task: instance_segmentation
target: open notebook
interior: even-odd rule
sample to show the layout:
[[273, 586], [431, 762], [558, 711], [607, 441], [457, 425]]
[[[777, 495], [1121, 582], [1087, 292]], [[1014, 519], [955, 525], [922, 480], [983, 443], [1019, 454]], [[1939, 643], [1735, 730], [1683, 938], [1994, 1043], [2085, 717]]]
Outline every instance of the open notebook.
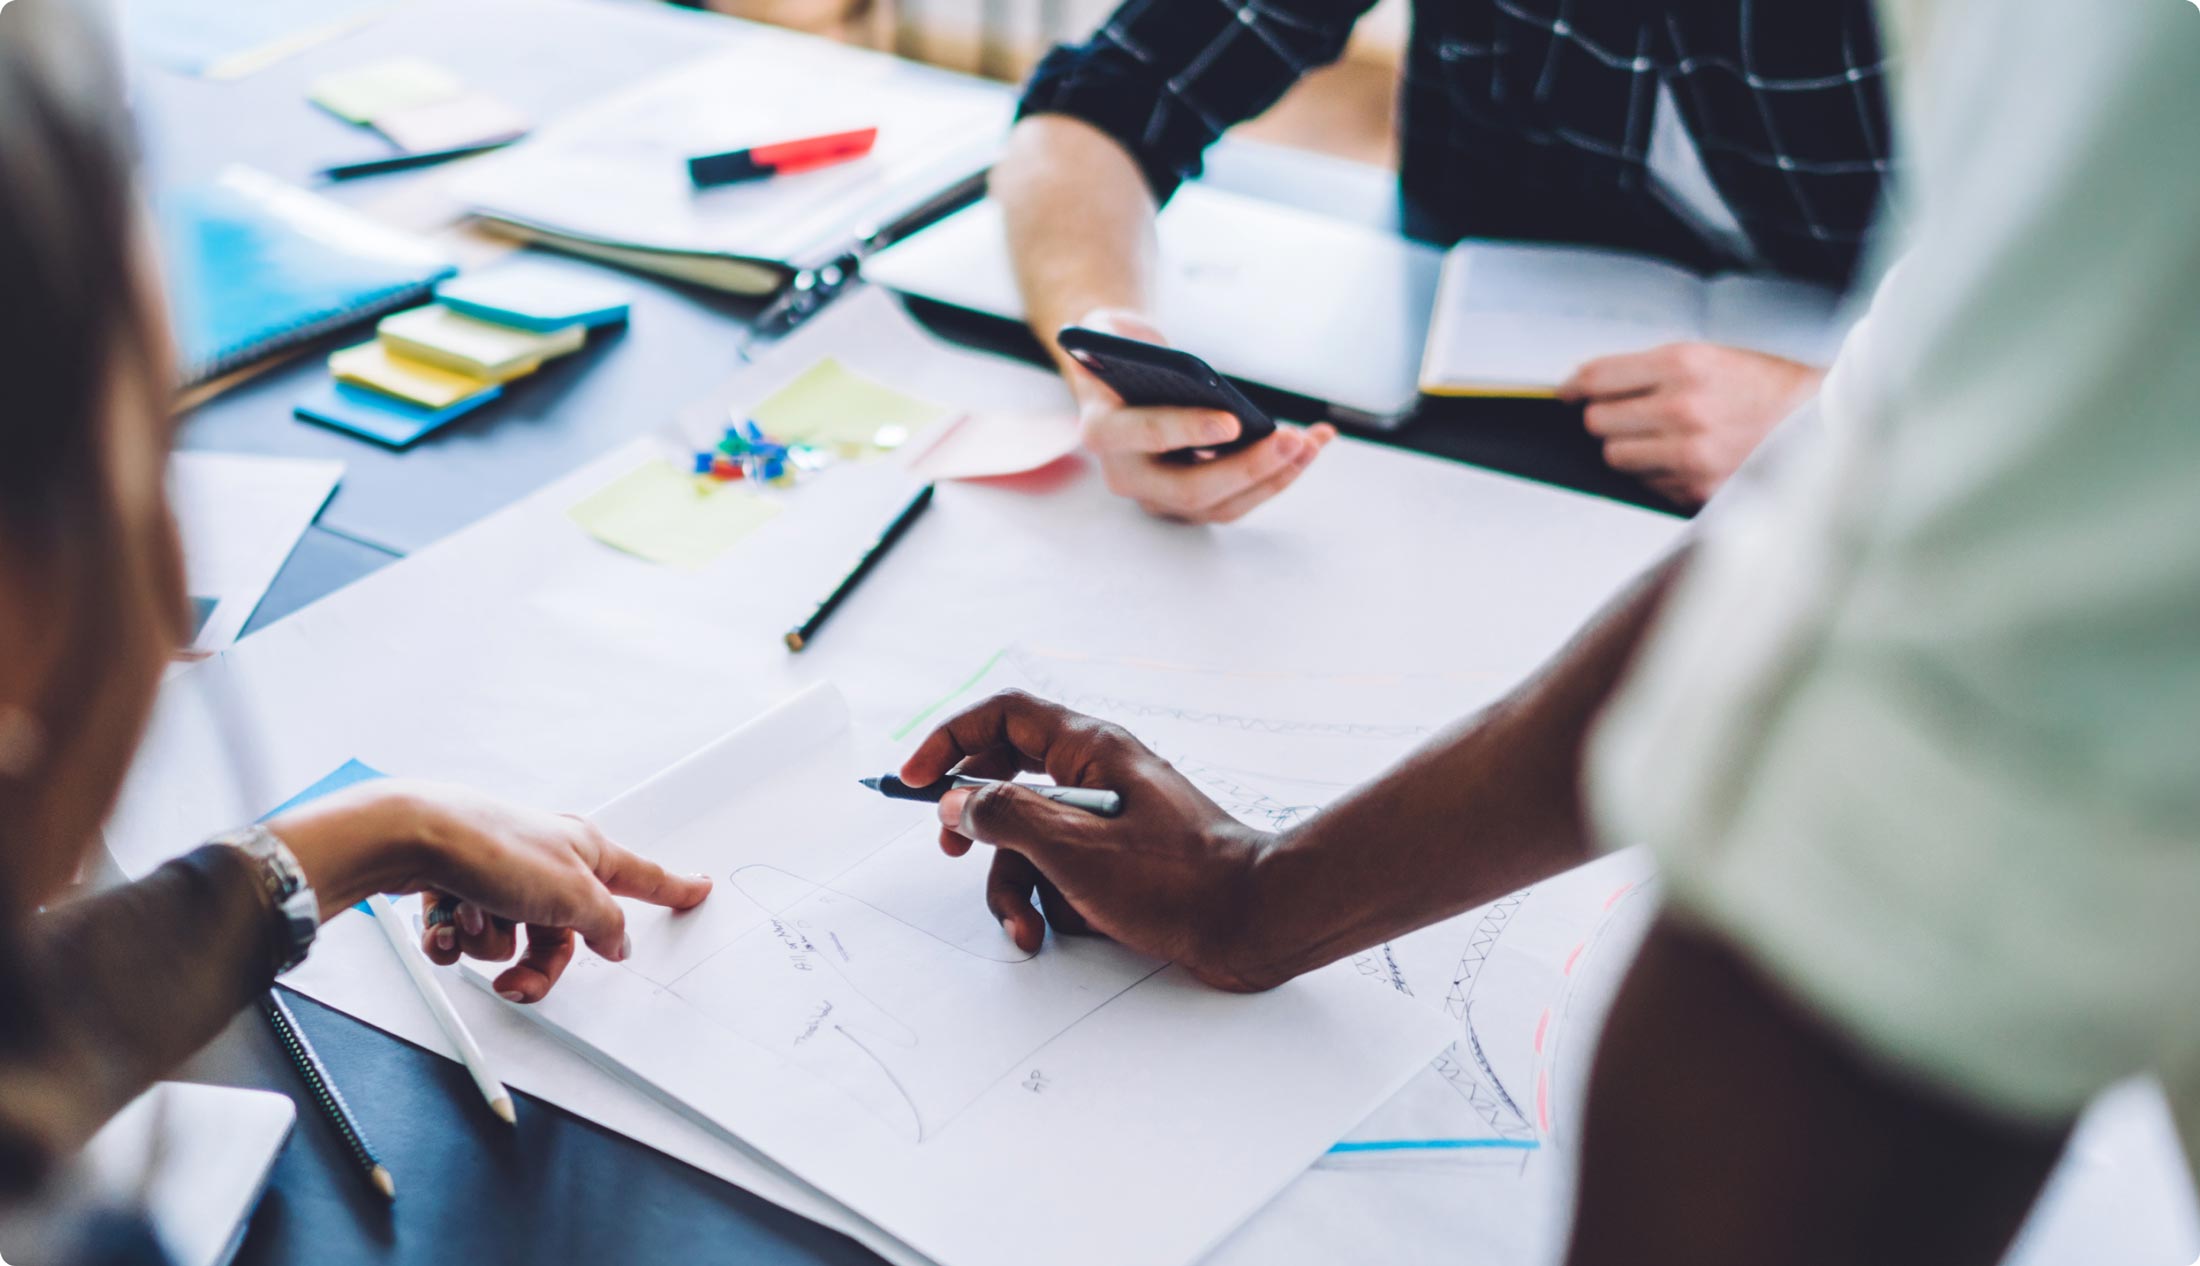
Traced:
[[1701, 340], [1762, 351], [1821, 366], [1830, 362], [1847, 328], [1840, 318], [1840, 294], [1829, 288], [1781, 278], [1731, 272], [1705, 277], [1652, 256], [1592, 248], [1471, 240], [1455, 245], [1445, 259], [1422, 363], [1420, 390], [1435, 396], [1547, 396], [1581, 364], [1597, 357], [1645, 350], [1671, 342]]
[[[631, 91], [575, 111], [504, 153], [472, 163], [454, 184], [466, 207], [512, 235], [599, 260], [735, 293], [768, 294], [798, 270], [827, 264], [975, 178], [988, 166], [1006, 130], [1012, 103], [1001, 87], [824, 41], [757, 28], [733, 48], [660, 74]], [[880, 130], [875, 148], [863, 158], [801, 172], [704, 189], [692, 186], [688, 158], [872, 125]]]

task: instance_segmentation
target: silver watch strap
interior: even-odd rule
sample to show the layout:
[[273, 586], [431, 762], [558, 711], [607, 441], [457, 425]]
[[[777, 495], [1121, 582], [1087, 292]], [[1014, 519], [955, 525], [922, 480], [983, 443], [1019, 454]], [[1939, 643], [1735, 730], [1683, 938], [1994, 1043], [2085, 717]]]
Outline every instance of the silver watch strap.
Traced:
[[211, 842], [235, 848], [253, 862], [274, 917], [273, 942], [278, 976], [303, 962], [316, 938], [319, 924], [319, 901], [296, 857], [282, 840], [261, 824], [256, 823], [215, 837]]

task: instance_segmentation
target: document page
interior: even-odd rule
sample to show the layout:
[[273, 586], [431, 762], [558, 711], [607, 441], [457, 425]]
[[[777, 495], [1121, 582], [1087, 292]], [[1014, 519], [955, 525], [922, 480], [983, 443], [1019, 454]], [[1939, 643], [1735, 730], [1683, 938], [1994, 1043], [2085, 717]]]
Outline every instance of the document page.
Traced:
[[1050, 1260], [1075, 1263], [1188, 1263], [1210, 1248], [1411, 1076], [1446, 1040], [1445, 1025], [1408, 1001], [1369, 989], [1343, 964], [1258, 996], [1228, 995], [1101, 938], [1053, 938], [1035, 955], [1016, 949], [983, 904], [984, 857], [946, 859], [931, 806], [885, 800], [855, 782], [883, 758], [861, 759], [838, 692], [821, 685], [698, 753], [598, 812], [603, 829], [675, 869], [711, 873], [718, 890], [695, 912], [630, 911], [633, 956], [617, 965], [584, 953], [534, 1015], [609, 1064], [729, 1130], [943, 1266], [1010, 1266], [1045, 1242]]
[[1736, 273], [1713, 277], [1706, 289], [1706, 337], [1714, 342], [1761, 351], [1820, 367], [1831, 365], [1850, 324], [1841, 318], [1841, 296], [1829, 287], [1776, 277]]
[[1446, 259], [1422, 369], [1422, 390], [1430, 394], [1548, 394], [1586, 360], [1704, 336], [1704, 284], [1690, 271], [1647, 256], [1586, 248], [1472, 240], [1453, 248]]

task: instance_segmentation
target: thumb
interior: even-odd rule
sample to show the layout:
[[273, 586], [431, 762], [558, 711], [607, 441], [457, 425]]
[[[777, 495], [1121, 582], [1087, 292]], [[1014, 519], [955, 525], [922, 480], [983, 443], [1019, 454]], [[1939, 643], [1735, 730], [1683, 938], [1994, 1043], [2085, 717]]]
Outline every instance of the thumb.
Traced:
[[1014, 782], [999, 782], [980, 787], [952, 791], [940, 801], [939, 814], [944, 825], [965, 837], [1020, 852], [1043, 867], [1048, 857], [1090, 823], [1090, 815], [1038, 795]]

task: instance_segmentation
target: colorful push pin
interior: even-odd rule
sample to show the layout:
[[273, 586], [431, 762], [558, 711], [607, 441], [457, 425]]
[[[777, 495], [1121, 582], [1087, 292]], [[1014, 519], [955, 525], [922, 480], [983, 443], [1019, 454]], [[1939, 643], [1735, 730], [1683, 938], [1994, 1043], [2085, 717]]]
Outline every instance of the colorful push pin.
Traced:
[[693, 473], [697, 475], [706, 475], [712, 472], [714, 465], [715, 455], [707, 450], [694, 455]]
[[759, 426], [752, 418], [742, 423], [742, 433], [753, 443], [760, 444], [766, 442], [766, 437]]
[[783, 459], [778, 457], [771, 457], [764, 460], [762, 476], [765, 480], [777, 483], [785, 472], [785, 464]]
[[710, 466], [710, 473], [713, 478], [724, 481], [740, 478], [742, 473], [739, 463], [729, 456], [720, 454], [713, 459]]

